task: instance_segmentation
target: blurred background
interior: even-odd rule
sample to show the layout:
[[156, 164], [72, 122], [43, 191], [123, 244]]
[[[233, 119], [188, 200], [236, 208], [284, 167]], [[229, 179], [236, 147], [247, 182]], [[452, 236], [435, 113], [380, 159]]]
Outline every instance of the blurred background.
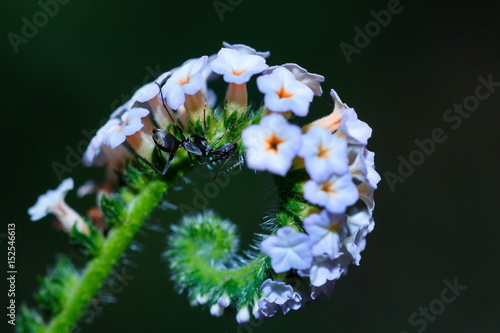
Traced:
[[[383, 178], [376, 193], [375, 230], [370, 234], [360, 267], [351, 267], [347, 276], [341, 278], [331, 296], [302, 309], [246, 326], [238, 326], [233, 312], [221, 318], [210, 317], [209, 311], [190, 307], [185, 295], [177, 295], [169, 278], [167, 265], [161, 258], [170, 224], [179, 221], [179, 211], [161, 209], [152, 216], [150, 224], [163, 227], [164, 233], [146, 229], [138, 238], [144, 251], [129, 253], [126, 258], [138, 264], [127, 286], [116, 295], [117, 303], [106, 305], [92, 324], [81, 325], [81, 332], [303, 332], [497, 332], [500, 325], [499, 251], [498, 180], [499, 157], [498, 147], [500, 87], [491, 86], [490, 95], [474, 105], [478, 76], [500, 83], [500, 5], [493, 1], [376, 1], [227, 1], [59, 1], [51, 16], [40, 14], [46, 2], [5, 0], [0, 3], [2, 35], [1, 51], [2, 137], [2, 236], [6, 233], [8, 223], [16, 223], [17, 303], [35, 304], [32, 296], [37, 288], [37, 278], [54, 262], [57, 253], [71, 252], [66, 235], [51, 228], [49, 218], [32, 224], [26, 212], [40, 194], [60, 184], [52, 163], [75, 164], [63, 177], [73, 176], [78, 187], [88, 179], [100, 179], [102, 170], [86, 168], [65, 157], [87, 139], [84, 131], [92, 131], [138, 87], [188, 59], [218, 52], [223, 41], [248, 44], [260, 51], [271, 50], [270, 65], [292, 62], [326, 77], [323, 96], [314, 100], [309, 121], [333, 110], [329, 90], [334, 87], [346, 103], [355, 108], [360, 118], [374, 129], [368, 148], [376, 153], [376, 167]], [[232, 178], [228, 187], [208, 205], [238, 224], [245, 250], [269, 206], [265, 177], [245, 172]], [[439, 127], [447, 138], [409, 174], [388, 182], [399, 172], [400, 159], [418, 155], [415, 140], [426, 140]], [[438, 307], [446, 280], [467, 286], [451, 303]], [[192, 201], [194, 185], [181, 191], [169, 193], [168, 199], [177, 204]], [[72, 191], [66, 201], [82, 214], [93, 202], [92, 198], [78, 199]], [[466, 101], [472, 111], [445, 121], [447, 110]], [[210, 181], [201, 168], [193, 171], [196, 187]], [[374, 22], [378, 12], [393, 10], [383, 25]], [[417, 312], [432, 305], [435, 311], [428, 319]], [[1, 237], [2, 267], [6, 261], [6, 239]], [[221, 79], [213, 84], [221, 99], [224, 85]], [[3, 314], [2, 331], [10, 331]], [[255, 104], [261, 103], [260, 96], [250, 94]], [[25, 22], [38, 23], [31, 31]], [[359, 35], [369, 29], [366, 39]]]

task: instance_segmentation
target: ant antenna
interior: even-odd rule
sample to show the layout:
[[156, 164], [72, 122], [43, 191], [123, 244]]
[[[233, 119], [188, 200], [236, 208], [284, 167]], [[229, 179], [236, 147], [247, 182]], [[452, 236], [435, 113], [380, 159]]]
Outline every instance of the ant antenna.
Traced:
[[166, 104], [165, 105], [165, 101], [160, 84], [157, 82], [155, 82], [158, 86], [160, 90], [160, 94], [163, 106], [170, 118], [176, 128], [181, 136], [182, 137], [184, 137], [182, 129], [180, 128], [175, 120], [171, 114]]

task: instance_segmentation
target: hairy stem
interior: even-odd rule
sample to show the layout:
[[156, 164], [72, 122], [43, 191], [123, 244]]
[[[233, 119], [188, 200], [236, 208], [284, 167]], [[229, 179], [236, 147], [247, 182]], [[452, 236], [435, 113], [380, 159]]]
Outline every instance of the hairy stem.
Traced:
[[99, 255], [89, 262], [79, 284], [72, 295], [68, 295], [68, 300], [65, 307], [52, 319], [47, 328], [46, 332], [56, 333], [69, 332], [75, 327], [77, 323], [82, 317], [87, 307], [97, 293], [102, 287], [115, 265], [130, 244], [133, 238], [143, 225], [145, 220], [152, 211], [159, 203], [167, 188], [167, 184], [159, 180], [153, 180], [143, 187], [127, 206], [127, 213], [125, 221], [111, 230], [103, 245], [102, 250]]

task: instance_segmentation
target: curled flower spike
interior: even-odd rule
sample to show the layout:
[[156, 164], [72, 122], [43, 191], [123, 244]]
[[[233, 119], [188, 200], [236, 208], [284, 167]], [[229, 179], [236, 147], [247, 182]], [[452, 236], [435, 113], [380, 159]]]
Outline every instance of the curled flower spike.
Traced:
[[267, 109], [274, 112], [285, 112], [292, 111], [295, 115], [303, 117], [307, 115], [309, 109], [309, 105], [313, 98], [314, 93], [307, 85], [297, 80], [291, 72], [284, 68], [277, 68], [271, 73], [257, 78], [257, 85], [260, 92], [265, 93], [264, 102]]
[[[269, 67], [265, 59], [270, 55], [244, 45], [224, 43], [218, 54], [188, 60], [181, 65], [139, 88], [128, 101], [115, 110], [91, 140], [83, 158], [84, 165], [105, 166], [106, 178], [104, 182], [89, 181], [78, 191], [79, 196], [95, 192], [96, 202], [88, 211], [86, 221], [64, 202], [65, 193], [73, 187], [73, 180], [67, 179], [57, 189], [43, 194], [29, 211], [32, 221], [51, 213], [55, 215], [81, 251], [87, 262], [77, 271], [68, 260], [61, 260], [45, 279], [37, 297], [48, 315], [43, 317], [34, 310], [23, 310], [22, 330], [29, 332], [71, 332], [96, 298], [126, 249], [134, 248], [133, 237], [145, 226], [148, 215], [158, 206], [173, 208], [166, 191], [177, 190], [190, 181], [190, 169], [215, 171], [207, 173], [215, 179], [205, 187], [204, 194], [213, 200], [234, 169], [245, 166], [262, 173], [267, 172], [276, 188], [275, 208], [264, 224], [265, 235], [257, 234], [251, 251], [240, 251], [236, 225], [199, 204], [195, 196], [193, 203], [202, 212], [196, 212], [184, 202], [177, 207], [183, 216], [180, 223], [172, 225], [165, 256], [169, 264], [171, 279], [180, 292], [186, 292], [190, 305], [203, 307], [216, 317], [235, 310], [238, 323], [249, 322], [251, 314], [259, 320], [302, 307], [309, 301], [332, 291], [335, 281], [346, 274], [351, 264], [359, 264], [367, 234], [373, 230], [374, 190], [381, 179], [375, 169], [374, 154], [366, 148], [372, 129], [331, 90], [335, 106], [332, 113], [301, 128], [290, 115], [306, 116], [314, 96], [322, 93], [323, 76], [311, 73], [295, 63]], [[215, 79], [223, 80], [229, 84], [225, 99], [216, 96], [208, 84]], [[259, 93], [256, 102], [248, 103], [247, 85], [255, 84], [250, 79], [255, 75]], [[245, 224], [259, 222], [248, 220]]]
[[216, 59], [212, 61], [211, 66], [214, 72], [223, 75], [224, 81], [230, 84], [226, 95], [227, 107], [228, 110], [239, 110], [241, 113], [246, 112], [247, 102], [247, 95], [246, 84], [253, 75], [260, 73], [268, 67], [265, 62], [265, 59], [261, 56], [249, 54], [243, 54], [233, 49], [223, 48], [218, 52]]
[[59, 185], [57, 189], [48, 191], [44, 194], [38, 197], [38, 199], [34, 206], [28, 209], [28, 212], [32, 221], [37, 221], [49, 214], [53, 214], [61, 224], [64, 231], [70, 234], [74, 225], [80, 233], [90, 234], [89, 228], [81, 216], [68, 206], [64, 200], [68, 191], [74, 188], [74, 182], [72, 178], [67, 178]]
[[293, 159], [295, 158], [301, 143], [301, 132], [298, 126], [289, 124], [284, 117], [278, 114], [270, 114], [262, 119], [260, 125], [252, 125], [243, 131], [242, 137], [244, 145], [247, 149], [246, 157], [248, 166], [252, 169], [259, 170], [266, 170], [278, 175], [285, 176], [292, 164]]

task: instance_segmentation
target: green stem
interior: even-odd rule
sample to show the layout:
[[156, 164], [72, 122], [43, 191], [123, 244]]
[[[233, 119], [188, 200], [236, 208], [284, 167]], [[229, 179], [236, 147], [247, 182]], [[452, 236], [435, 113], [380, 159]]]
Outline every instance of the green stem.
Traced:
[[56, 315], [48, 325], [46, 332], [55, 333], [70, 332], [76, 325], [83, 315], [87, 307], [102, 287], [114, 266], [128, 247], [136, 234], [144, 224], [145, 220], [152, 211], [159, 203], [167, 189], [167, 185], [164, 181], [154, 180], [146, 185], [128, 205], [126, 219], [122, 224], [118, 225], [111, 230], [103, 245], [102, 250], [98, 256], [89, 263], [79, 284], [72, 295], [69, 295], [67, 302], [61, 312]]

